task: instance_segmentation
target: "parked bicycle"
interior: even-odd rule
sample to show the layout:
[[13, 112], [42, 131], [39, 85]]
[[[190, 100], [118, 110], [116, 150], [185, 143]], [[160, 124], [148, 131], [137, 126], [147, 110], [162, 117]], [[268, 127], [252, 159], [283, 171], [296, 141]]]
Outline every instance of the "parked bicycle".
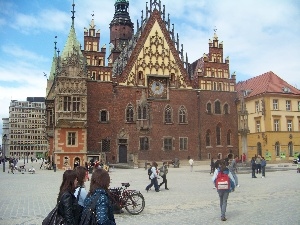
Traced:
[[143, 210], [145, 206], [145, 201], [143, 195], [138, 191], [134, 190], [130, 190], [126, 189], [131, 185], [128, 183], [121, 183], [122, 187], [112, 188], [110, 189], [111, 195], [113, 202], [114, 205], [119, 209], [125, 208], [127, 212], [133, 215], [137, 215], [141, 213]]

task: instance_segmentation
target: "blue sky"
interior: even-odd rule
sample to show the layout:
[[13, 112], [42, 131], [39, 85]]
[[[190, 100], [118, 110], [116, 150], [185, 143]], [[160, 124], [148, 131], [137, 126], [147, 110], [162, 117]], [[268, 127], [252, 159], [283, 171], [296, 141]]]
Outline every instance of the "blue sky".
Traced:
[[[245, 80], [269, 71], [272, 71], [286, 81], [299, 89], [300, 85], [299, 73], [300, 69], [300, 0], [242, 0], [238, 1], [224, 0], [161, 0], [165, 7], [166, 13], [170, 15], [171, 22], [175, 27], [175, 32], [179, 34], [180, 41], [188, 55], [190, 63], [208, 52], [208, 40], [213, 37], [214, 29], [217, 28], [217, 35], [224, 44], [224, 56], [230, 56], [230, 73], [236, 72], [238, 81]], [[43, 74], [49, 75], [54, 49], [54, 37], [57, 36], [57, 47], [62, 51], [71, 25], [72, 0], [0, 0], [0, 118], [9, 116], [9, 104], [11, 100], [23, 100], [31, 96], [45, 96], [46, 78]], [[115, 0], [75, 0], [75, 27], [78, 39], [83, 44], [83, 29], [88, 26], [92, 18], [91, 14], [95, 14], [95, 21], [96, 29], [101, 29], [101, 46], [109, 44], [109, 24], [113, 17]], [[129, 10], [132, 21], [136, 25], [136, 21], [141, 19], [141, 10], [145, 10], [146, 0], [130, 0]], [[2, 118], [0, 124], [0, 133], [2, 129]]]

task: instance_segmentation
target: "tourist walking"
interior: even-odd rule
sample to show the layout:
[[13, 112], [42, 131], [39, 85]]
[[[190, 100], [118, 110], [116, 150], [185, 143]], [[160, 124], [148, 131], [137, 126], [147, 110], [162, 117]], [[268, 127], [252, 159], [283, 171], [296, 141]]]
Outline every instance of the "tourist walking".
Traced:
[[215, 185], [217, 185], [217, 181], [219, 178], [227, 175], [229, 179], [230, 185], [228, 183], [228, 189], [222, 189], [217, 187], [217, 191], [219, 196], [221, 213], [221, 221], [226, 221], [227, 219], [225, 213], [226, 215], [227, 202], [229, 195], [230, 192], [234, 191], [235, 187], [235, 184], [234, 179], [231, 173], [228, 168], [227, 169], [228, 163], [224, 160], [220, 160], [219, 169], [218, 167], [217, 172], [213, 174], [212, 181], [213, 181]]
[[252, 178], [257, 178], [255, 174], [255, 171], [257, 167], [256, 166], [255, 156], [254, 158], [253, 156], [250, 162], [252, 171]]
[[267, 162], [266, 161], [264, 157], [262, 157], [261, 164], [261, 170], [262, 174], [261, 178], [265, 178], [265, 170]]
[[150, 188], [154, 185], [156, 193], [157, 192], [159, 192], [159, 188], [157, 179], [158, 175], [157, 172], [157, 168], [158, 164], [154, 161], [152, 163], [151, 172], [152, 172], [150, 176], [151, 182], [146, 188], [147, 193], [148, 192]]
[[165, 190], [169, 190], [167, 186], [167, 180], [166, 176], [168, 172], [168, 167], [166, 162], [163, 162], [162, 168], [161, 166], [159, 170], [160, 171], [159, 173], [163, 180], [159, 185], [160, 188], [164, 183], [165, 185]]
[[193, 171], [193, 167], [194, 161], [191, 157], [190, 159], [190, 155], [188, 158], [189, 159], [190, 171], [191, 173]]
[[113, 207], [112, 207], [109, 195], [109, 191], [110, 177], [107, 171], [103, 169], [99, 168], [100, 169], [95, 169], [92, 174], [90, 184], [90, 188], [86, 198], [84, 202], [84, 209], [82, 215], [85, 215], [87, 210], [90, 210], [92, 203], [96, 201], [95, 209], [97, 221], [97, 224], [114, 225], [116, 224], [113, 212]]
[[77, 186], [77, 175], [75, 171], [73, 170], [66, 170], [63, 175], [63, 179], [60, 188], [57, 200], [58, 204], [58, 214], [62, 216], [64, 219], [64, 224], [67, 225], [77, 225], [79, 222], [80, 218], [79, 209], [76, 197], [74, 195], [75, 190]]

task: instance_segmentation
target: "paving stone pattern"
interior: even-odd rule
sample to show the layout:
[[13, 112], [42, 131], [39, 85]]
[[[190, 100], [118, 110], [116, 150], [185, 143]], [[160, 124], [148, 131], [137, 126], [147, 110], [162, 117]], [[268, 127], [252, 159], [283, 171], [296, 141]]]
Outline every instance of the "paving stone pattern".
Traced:
[[[257, 179], [252, 179], [250, 173], [244, 173], [238, 174], [240, 186], [229, 196], [226, 216], [228, 220], [224, 223], [220, 219], [219, 197], [212, 183], [208, 165], [194, 166], [194, 171], [190, 173], [190, 169], [187, 165], [180, 168], [170, 168], [167, 177], [169, 190], [165, 190], [163, 186], [160, 192], [155, 192], [153, 187], [148, 193], [145, 188], [149, 182], [147, 172], [144, 168], [134, 169], [114, 169], [110, 170], [111, 182], [111, 187], [120, 186], [121, 182], [129, 182], [132, 189], [140, 190], [145, 198], [146, 205], [144, 211], [139, 215], [131, 215], [126, 212], [120, 215], [115, 215], [117, 224], [132, 225], [174, 225], [225, 224], [258, 224], [269, 225], [279, 224], [300, 225], [300, 219], [298, 215], [300, 198], [300, 175], [294, 167], [284, 171], [266, 172], [266, 178], [262, 179], [259, 175]], [[55, 205], [57, 195], [64, 171], [39, 170], [39, 162], [32, 165], [37, 169], [36, 174], [20, 173], [13, 174], [3, 173], [1, 164], [0, 178], [1, 182], [0, 191], [1, 195], [0, 208], [0, 225], [40, 225], [43, 219]], [[30, 168], [32, 163], [28, 163], [25, 167]], [[89, 181], [85, 184], [89, 189]]]

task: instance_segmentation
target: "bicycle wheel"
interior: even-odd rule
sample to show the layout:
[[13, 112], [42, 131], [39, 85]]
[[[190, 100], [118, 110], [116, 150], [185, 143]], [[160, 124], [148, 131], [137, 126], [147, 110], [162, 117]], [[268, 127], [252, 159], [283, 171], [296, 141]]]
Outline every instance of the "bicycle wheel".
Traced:
[[143, 195], [140, 193], [133, 193], [128, 197], [125, 208], [129, 213], [133, 215], [137, 215], [142, 212], [145, 206], [145, 201]]

